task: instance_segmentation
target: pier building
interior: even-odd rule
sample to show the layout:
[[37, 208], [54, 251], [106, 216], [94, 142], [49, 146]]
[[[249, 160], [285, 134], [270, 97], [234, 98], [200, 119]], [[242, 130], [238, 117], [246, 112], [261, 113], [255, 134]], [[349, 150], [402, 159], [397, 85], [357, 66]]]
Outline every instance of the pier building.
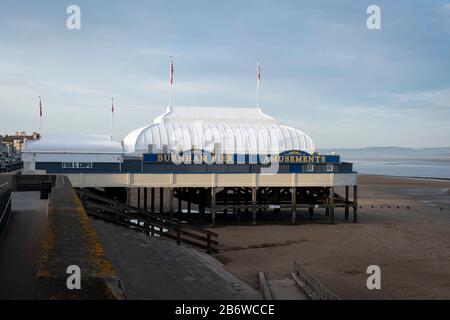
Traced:
[[[83, 190], [102, 190], [105, 195], [130, 203], [132, 193], [137, 193], [136, 207], [184, 220], [196, 219], [209, 222], [213, 225], [219, 220], [226, 221], [231, 219], [248, 220], [254, 225], [259, 218], [278, 216], [287, 211], [293, 224], [297, 222], [297, 210], [306, 209], [312, 219], [315, 210], [324, 210], [332, 224], [336, 207], [344, 207], [345, 219], [349, 219], [349, 209], [353, 209], [353, 221], [357, 221], [357, 175], [351, 163], [341, 161], [340, 156], [335, 154], [320, 154], [316, 152], [314, 143], [310, 136], [298, 129], [283, 125], [257, 108], [185, 107], [169, 107], [163, 114], [155, 119], [153, 123], [133, 131], [120, 142], [112, 141], [111, 136], [85, 135], [63, 135], [43, 136], [39, 141], [28, 141], [22, 154], [25, 174], [67, 175], [74, 187]], [[340, 195], [335, 190], [341, 186], [346, 194]], [[352, 201], [349, 192], [353, 191]]]

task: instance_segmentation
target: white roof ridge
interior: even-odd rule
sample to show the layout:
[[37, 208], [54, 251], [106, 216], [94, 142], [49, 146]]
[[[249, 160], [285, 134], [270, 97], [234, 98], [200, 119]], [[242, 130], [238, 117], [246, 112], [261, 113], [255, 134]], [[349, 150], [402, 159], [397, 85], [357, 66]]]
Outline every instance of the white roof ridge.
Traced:
[[194, 119], [201, 122], [224, 122], [231, 121], [249, 123], [247, 122], [256, 123], [276, 123], [275, 119], [263, 113], [260, 108], [252, 107], [224, 107], [216, 106], [218, 107], [196, 106], [171, 106], [173, 107], [168, 107], [166, 112], [155, 119], [154, 123], [159, 124], [167, 122], [180, 122], [191, 121]]
[[31, 140], [26, 142], [23, 153], [100, 153], [110, 153], [121, 154], [123, 150], [121, 143], [111, 140], [111, 136], [100, 134], [44, 134], [40, 140]]
[[167, 108], [166, 112], [156, 118], [153, 124], [133, 131], [124, 138], [124, 150], [126, 154], [148, 152], [150, 146], [153, 151], [162, 150], [165, 145], [172, 149], [190, 149], [193, 145], [199, 148], [208, 150], [216, 143], [221, 144], [225, 153], [250, 152], [257, 153], [275, 149], [283, 151], [290, 150], [301, 150], [311, 153], [315, 151], [315, 147], [311, 138], [301, 130], [282, 125], [274, 118], [265, 114], [259, 107], [218, 107], [196, 106], [189, 107], [179, 106], [172, 106]]

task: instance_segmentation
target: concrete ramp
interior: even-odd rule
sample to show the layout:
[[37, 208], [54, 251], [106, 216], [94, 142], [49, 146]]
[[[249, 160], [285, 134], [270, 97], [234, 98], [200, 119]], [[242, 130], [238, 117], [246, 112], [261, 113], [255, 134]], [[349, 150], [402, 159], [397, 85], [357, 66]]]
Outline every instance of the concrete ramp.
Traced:
[[273, 300], [309, 300], [309, 297], [301, 289], [296, 286], [295, 282], [291, 279], [285, 278], [286, 279], [272, 280], [268, 280], [268, 285], [272, 294]]
[[179, 246], [175, 243], [161, 238], [156, 238], [97, 219], [91, 219], [94, 225], [105, 249], [108, 257], [112, 262], [124, 286], [128, 298], [133, 299], [214, 300], [220, 300], [224, 299], [235, 300], [261, 299], [260, 294], [242, 282], [224, 269], [222, 264], [207, 254], [195, 248], [184, 246]]

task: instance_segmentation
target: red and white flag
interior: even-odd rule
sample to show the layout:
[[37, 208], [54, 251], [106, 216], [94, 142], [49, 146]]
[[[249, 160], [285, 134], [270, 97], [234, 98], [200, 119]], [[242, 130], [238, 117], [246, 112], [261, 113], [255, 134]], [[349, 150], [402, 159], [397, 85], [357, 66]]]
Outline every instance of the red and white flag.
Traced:
[[43, 113], [42, 104], [41, 97], [39, 97], [39, 109], [40, 117], [44, 116], [43, 115]]
[[257, 80], [260, 81], [261, 81], [261, 68], [260, 63], [258, 60], [257, 69]]
[[174, 70], [173, 61], [171, 57], [170, 64], [170, 84], [172, 87], [173, 83], [173, 78]]
[[259, 109], [259, 93], [260, 89], [261, 73], [261, 67], [259, 59], [257, 62], [257, 76], [256, 93], [256, 105]]

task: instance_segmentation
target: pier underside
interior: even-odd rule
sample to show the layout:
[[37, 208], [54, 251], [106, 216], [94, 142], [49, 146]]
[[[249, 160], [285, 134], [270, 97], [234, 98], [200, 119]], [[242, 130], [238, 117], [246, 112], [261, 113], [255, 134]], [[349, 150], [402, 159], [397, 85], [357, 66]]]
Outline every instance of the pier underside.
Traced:
[[[350, 220], [350, 210], [354, 211], [352, 221], [357, 222], [357, 173], [311, 173], [251, 174], [223, 174], [219, 173], [201, 174], [179, 174], [175, 173], [159, 174], [68, 174], [71, 184], [79, 190], [93, 190], [97, 193], [102, 192], [106, 198], [112, 199], [124, 204], [131, 208], [142, 209], [144, 213], [160, 214], [177, 220], [214, 226], [218, 223], [250, 223], [254, 225], [259, 221], [289, 221], [294, 224], [305, 218], [313, 219], [313, 217], [325, 216], [330, 224], [335, 223], [335, 209], [340, 207], [346, 220]], [[84, 194], [88, 199], [90, 194]]]
[[103, 192], [105, 196], [125, 203], [131, 207], [154, 214], [160, 214], [181, 221], [191, 222], [213, 226], [217, 223], [232, 223], [255, 224], [259, 221], [283, 221], [295, 224], [306, 215], [310, 220], [318, 213], [324, 213], [330, 223], [335, 223], [335, 209], [341, 207], [346, 221], [350, 219], [350, 209], [354, 210], [352, 221], [357, 222], [357, 186], [346, 186], [342, 188], [344, 194], [339, 196], [334, 187], [264, 187], [186, 188], [146, 188], [81, 188], [85, 191], [95, 190], [96, 194]]

